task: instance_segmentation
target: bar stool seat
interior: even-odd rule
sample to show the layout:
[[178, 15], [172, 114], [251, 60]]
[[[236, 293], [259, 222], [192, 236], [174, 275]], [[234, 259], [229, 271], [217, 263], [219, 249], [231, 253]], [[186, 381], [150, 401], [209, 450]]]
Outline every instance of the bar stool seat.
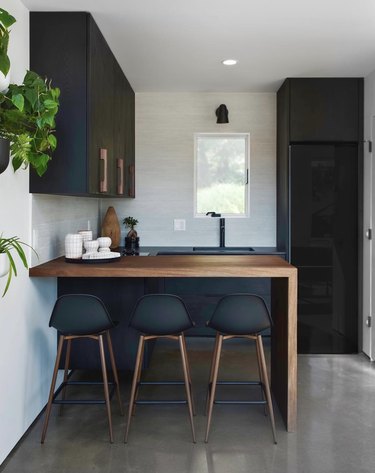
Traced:
[[[116, 390], [122, 416], [123, 410], [120, 393], [118, 375], [109, 330], [115, 327], [118, 323], [111, 320], [109, 313], [101, 300], [93, 295], [83, 294], [68, 294], [58, 298], [56, 302], [50, 319], [49, 326], [54, 328], [60, 332], [57, 354], [54, 369], [41, 439], [41, 443], [44, 443], [48, 426], [52, 404], [60, 404], [60, 410], [64, 404], [105, 404], [108, 418], [110, 442], [113, 443], [110, 399]], [[99, 345], [103, 382], [69, 381], [68, 374], [72, 341], [81, 338], [88, 338], [97, 341]], [[104, 400], [66, 400], [66, 386], [71, 385], [104, 385]], [[67, 342], [64, 372], [64, 380], [55, 393], [55, 386], [63, 348], [65, 341]], [[115, 382], [108, 382], [107, 372], [104, 348], [104, 336], [106, 337], [111, 365]], [[62, 399], [56, 399], [62, 390]], [[113, 386], [110, 394], [109, 386]]]
[[[206, 406], [206, 411], [208, 415], [207, 420], [205, 442], [208, 442], [210, 428], [214, 403], [230, 404], [263, 404], [267, 406], [271, 423], [274, 442], [276, 444], [276, 437], [274, 415], [263, 346], [262, 339], [260, 332], [268, 328], [272, 325], [272, 320], [264, 300], [259, 296], [251, 294], [230, 294], [222, 298], [218, 303], [210, 320], [207, 325], [217, 331], [214, 350], [211, 367]], [[260, 381], [244, 381], [238, 382], [222, 381], [218, 381], [218, 374], [223, 340], [233, 339], [234, 338], [244, 338], [256, 341], [256, 349]], [[265, 396], [265, 400], [253, 401], [219, 401], [215, 400], [215, 395], [217, 384], [228, 385], [260, 385]]]
[[[138, 348], [131, 391], [127, 424], [125, 434], [125, 444], [128, 440], [129, 431], [132, 416], [135, 412], [135, 408], [136, 404], [166, 404], [187, 403], [188, 407], [193, 441], [195, 443], [195, 433], [193, 420], [194, 410], [190, 370], [188, 361], [184, 331], [195, 326], [182, 299], [177, 296], [169, 294], [150, 294], [144, 296], [139, 299], [135, 307], [130, 321], [129, 326], [140, 332]], [[184, 378], [184, 382], [178, 381], [161, 381], [149, 382], [141, 381], [141, 377], [145, 343], [150, 340], [154, 340], [159, 338], [165, 338], [178, 341], [181, 355]], [[186, 392], [187, 401], [165, 401], [158, 400], [146, 401], [138, 400], [139, 387], [142, 385], [179, 385], [184, 384]]]

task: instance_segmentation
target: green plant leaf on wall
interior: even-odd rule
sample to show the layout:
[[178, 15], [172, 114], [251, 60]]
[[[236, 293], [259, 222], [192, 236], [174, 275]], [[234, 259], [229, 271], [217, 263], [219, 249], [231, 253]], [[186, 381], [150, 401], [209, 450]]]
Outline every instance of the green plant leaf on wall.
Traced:
[[12, 99], [13, 104], [22, 112], [24, 108], [24, 99], [23, 95], [19, 94], [15, 94], [14, 96], [13, 94], [11, 101]]
[[8, 28], [13, 25], [16, 21], [16, 19], [5, 10], [1, 8], [0, 9], [0, 23], [2, 23], [5, 28]]
[[7, 52], [8, 52], [9, 36], [9, 30], [8, 28], [16, 22], [16, 19], [6, 11], [0, 8], [0, 70], [5, 76], [8, 74], [10, 67], [10, 61]]
[[53, 135], [49, 135], [48, 137], [48, 141], [53, 151], [54, 149], [55, 151], [57, 144], [57, 140], [55, 136]]
[[2, 52], [0, 48], [0, 70], [4, 75], [5, 77], [8, 73], [10, 68], [10, 61], [7, 55]]
[[43, 79], [35, 72], [27, 71], [22, 85], [11, 84], [6, 94], [0, 93], [0, 136], [11, 141], [11, 151], [13, 170], [18, 170], [23, 164], [25, 168], [30, 164], [34, 168], [39, 176], [44, 174], [51, 159], [51, 155], [57, 146], [57, 140], [55, 136], [55, 117], [58, 112], [60, 89], [51, 87], [51, 82]]
[[15, 236], [8, 238], [4, 238], [2, 234], [0, 234], [0, 254], [6, 254], [10, 264], [10, 268], [5, 288], [2, 296], [3, 298], [8, 290], [13, 274], [17, 277], [17, 269], [15, 260], [12, 254], [13, 250], [19, 257], [23, 265], [27, 270], [28, 264], [25, 252], [23, 247], [25, 246], [31, 248], [34, 253], [38, 256], [34, 249], [28, 244], [21, 241], [19, 237]]
[[36, 90], [34, 89], [26, 89], [25, 94], [25, 96], [28, 102], [30, 103], [31, 107], [35, 107], [34, 106], [38, 98], [38, 95]]

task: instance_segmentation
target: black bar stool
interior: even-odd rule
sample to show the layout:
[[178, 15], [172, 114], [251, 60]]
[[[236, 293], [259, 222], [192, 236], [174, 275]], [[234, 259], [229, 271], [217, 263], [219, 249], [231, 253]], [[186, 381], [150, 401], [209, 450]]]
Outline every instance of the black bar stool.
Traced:
[[[41, 440], [42, 444], [45, 440], [52, 404], [65, 404], [105, 404], [108, 418], [110, 442], [113, 443], [113, 437], [110, 401], [115, 389], [116, 390], [122, 416], [123, 411], [120, 393], [118, 375], [109, 330], [116, 326], [117, 322], [112, 321], [102, 301], [95, 296], [83, 294], [70, 294], [59, 297], [56, 302], [48, 325], [57, 329], [60, 333], [56, 359], [50, 390]], [[97, 341], [99, 345], [103, 382], [68, 381], [68, 374], [72, 339], [89, 338]], [[66, 400], [65, 395], [66, 386], [71, 385], [104, 385], [104, 400]], [[65, 341], [67, 341], [64, 374], [64, 381], [54, 393], [63, 347]], [[108, 382], [103, 337], [106, 336], [113, 374], [114, 382]], [[62, 390], [62, 399], [55, 399]], [[110, 394], [109, 385], [113, 387]]]
[[[129, 326], [141, 332], [135, 366], [130, 398], [127, 427], [126, 428], [124, 441], [127, 442], [129, 433], [131, 419], [135, 412], [135, 404], [178, 404], [187, 402], [188, 406], [193, 442], [195, 443], [195, 433], [193, 420], [194, 410], [192, 395], [191, 378], [184, 335], [184, 331], [194, 326], [184, 303], [180, 298], [174, 295], [164, 294], [152, 294], [146, 295], [139, 299], [135, 307]], [[184, 382], [178, 381], [143, 382], [141, 378], [142, 367], [145, 342], [160, 338], [165, 338], [178, 341], [181, 355], [184, 378]], [[142, 400], [138, 400], [139, 385], [151, 385], [180, 385], [185, 384], [187, 401], [163, 400], [165, 401], [156, 400], [148, 401]]]
[[[206, 430], [205, 442], [208, 442], [213, 406], [214, 403], [229, 404], [263, 404], [267, 406], [272, 428], [274, 443], [277, 444], [276, 437], [274, 415], [265, 359], [262, 340], [262, 336], [258, 333], [272, 326], [272, 320], [264, 300], [258, 296], [250, 294], [232, 294], [223, 297], [218, 303], [213, 314], [211, 320], [206, 324], [218, 332], [216, 336], [215, 345], [212, 361], [210, 375], [207, 399], [206, 410], [208, 414]], [[218, 373], [223, 340], [233, 339], [231, 338], [243, 338], [255, 340], [260, 381], [241, 381], [243, 382], [218, 381]], [[265, 400], [253, 401], [221, 401], [215, 400], [216, 385], [260, 385], [265, 396]]]

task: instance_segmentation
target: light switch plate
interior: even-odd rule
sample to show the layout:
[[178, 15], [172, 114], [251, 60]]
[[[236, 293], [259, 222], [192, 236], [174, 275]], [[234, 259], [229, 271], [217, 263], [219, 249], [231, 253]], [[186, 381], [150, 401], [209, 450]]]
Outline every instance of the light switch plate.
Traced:
[[186, 220], [184, 219], [174, 219], [174, 231], [185, 231], [186, 229]]

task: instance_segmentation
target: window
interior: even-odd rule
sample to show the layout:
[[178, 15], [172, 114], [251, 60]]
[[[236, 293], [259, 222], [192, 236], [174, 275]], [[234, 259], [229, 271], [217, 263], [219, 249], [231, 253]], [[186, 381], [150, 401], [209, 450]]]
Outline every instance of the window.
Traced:
[[232, 133], [234, 134], [195, 134], [195, 216], [200, 217], [211, 211], [222, 214], [223, 217], [244, 217], [248, 215], [249, 207], [249, 134]]

